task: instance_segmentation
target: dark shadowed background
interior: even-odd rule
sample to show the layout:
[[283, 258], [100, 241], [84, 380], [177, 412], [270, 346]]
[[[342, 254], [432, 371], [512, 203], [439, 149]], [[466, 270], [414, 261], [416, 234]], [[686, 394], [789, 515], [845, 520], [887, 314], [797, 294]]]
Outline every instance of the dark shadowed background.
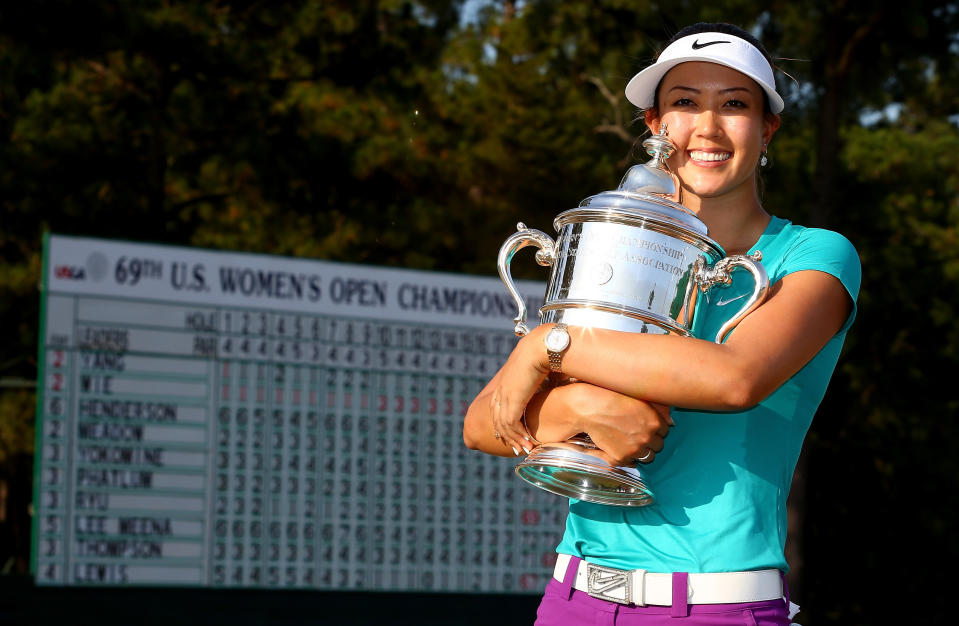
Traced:
[[646, 157], [635, 146], [645, 129], [621, 92], [630, 75], [654, 58], [665, 38], [689, 22], [722, 20], [739, 24], [761, 37], [781, 70], [776, 78], [788, 104], [764, 174], [766, 208], [795, 222], [840, 230], [859, 248], [864, 270], [858, 315], [828, 394], [812, 425], [791, 499], [790, 557], [804, 625], [890, 623], [918, 602], [913, 623], [951, 623], [943, 582], [959, 554], [954, 523], [959, 481], [958, 370], [959, 222], [959, 3], [935, 0], [894, 3], [825, 0], [689, 2], [430, 0], [160, 2], [115, 0], [5, 3], [0, 10], [0, 361], [0, 623], [266, 623], [529, 624], [537, 599], [529, 596], [445, 596], [248, 591], [35, 589], [28, 570], [41, 243], [44, 231], [494, 276], [495, 252], [519, 219], [547, 231], [554, 216], [590, 194], [615, 187], [626, 167]]

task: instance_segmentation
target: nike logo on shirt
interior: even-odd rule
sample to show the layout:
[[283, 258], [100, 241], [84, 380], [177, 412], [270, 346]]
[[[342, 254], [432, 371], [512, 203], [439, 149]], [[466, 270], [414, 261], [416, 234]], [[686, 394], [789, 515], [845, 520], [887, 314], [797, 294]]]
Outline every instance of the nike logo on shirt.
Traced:
[[715, 306], [723, 306], [732, 302], [745, 298], [749, 294], [743, 294], [732, 298], [726, 299], [720, 299], [716, 301]]

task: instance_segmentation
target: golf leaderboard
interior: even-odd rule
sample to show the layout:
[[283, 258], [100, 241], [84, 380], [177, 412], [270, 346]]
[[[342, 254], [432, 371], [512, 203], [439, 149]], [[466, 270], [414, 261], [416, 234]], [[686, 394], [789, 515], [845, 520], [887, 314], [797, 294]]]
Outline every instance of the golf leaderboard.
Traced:
[[[462, 445], [461, 424], [467, 405], [516, 345], [510, 329], [516, 306], [498, 279], [96, 239], [49, 235], [45, 242], [40, 344], [32, 562], [37, 584], [187, 586], [473, 592], [540, 592], [551, 573], [555, 546], [564, 527], [566, 500], [529, 486], [513, 475], [514, 461], [471, 452]], [[533, 310], [542, 302], [543, 286], [529, 282], [518, 285]]]

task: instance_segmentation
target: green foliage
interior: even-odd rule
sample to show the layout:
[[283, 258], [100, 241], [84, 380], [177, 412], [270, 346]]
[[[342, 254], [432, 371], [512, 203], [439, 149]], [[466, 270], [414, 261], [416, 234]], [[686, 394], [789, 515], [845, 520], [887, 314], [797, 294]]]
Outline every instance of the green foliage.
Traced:
[[864, 285], [855, 342], [851, 345], [841, 373], [848, 384], [846, 403], [849, 416], [839, 437], [826, 437], [820, 442], [839, 456], [847, 445], [864, 448], [873, 459], [878, 478], [889, 494], [920, 496], [920, 525], [939, 523], [956, 504], [955, 492], [922, 476], [959, 477], [959, 464], [949, 449], [957, 440], [959, 428], [955, 420], [959, 403], [948, 388], [959, 354], [959, 334], [954, 321], [959, 310], [956, 288], [959, 272], [959, 249], [956, 245], [959, 219], [959, 170], [955, 157], [959, 148], [959, 129], [942, 119], [929, 119], [908, 128], [902, 126], [868, 129], [853, 126], [846, 133], [842, 162], [853, 178], [859, 201], [843, 220], [861, 252]]
[[18, 454], [32, 453], [34, 444], [33, 414], [35, 409], [36, 396], [32, 389], [0, 389], [0, 467], [2, 467]]

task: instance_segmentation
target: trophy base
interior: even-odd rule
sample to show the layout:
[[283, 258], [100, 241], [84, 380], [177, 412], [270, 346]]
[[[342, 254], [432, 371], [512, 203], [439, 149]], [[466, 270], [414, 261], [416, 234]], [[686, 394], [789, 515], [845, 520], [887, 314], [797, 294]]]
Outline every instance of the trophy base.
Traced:
[[620, 506], [646, 506], [654, 501], [653, 493], [645, 483], [638, 468], [630, 467], [615, 467], [595, 456], [585, 453], [583, 449], [589, 449], [589, 444], [574, 439], [567, 442], [540, 444], [514, 469], [517, 475], [532, 485], [561, 496], [601, 504]]

